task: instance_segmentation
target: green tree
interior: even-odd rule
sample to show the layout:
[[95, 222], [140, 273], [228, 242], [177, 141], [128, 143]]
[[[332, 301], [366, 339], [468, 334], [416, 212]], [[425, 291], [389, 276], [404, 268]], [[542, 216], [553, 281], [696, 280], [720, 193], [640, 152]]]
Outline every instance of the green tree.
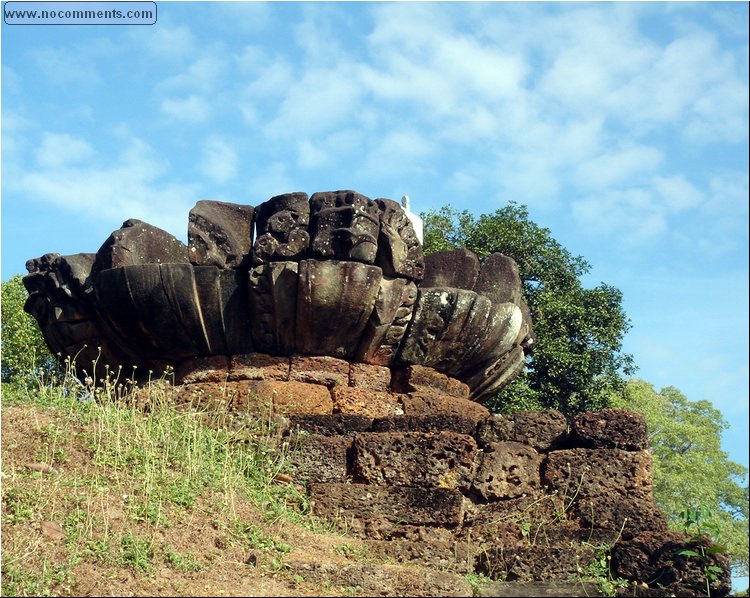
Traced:
[[48, 370], [54, 367], [55, 362], [45, 342], [35, 319], [24, 311], [23, 307], [28, 295], [23, 285], [21, 275], [16, 275], [2, 283], [0, 310], [1, 314], [0, 335], [0, 366], [2, 382], [15, 382], [22, 383], [28, 380], [31, 374], [41, 368]]
[[589, 290], [582, 286], [581, 277], [590, 270], [590, 264], [582, 257], [573, 255], [553, 238], [549, 229], [540, 227], [530, 220], [526, 207], [512, 203], [492, 214], [475, 216], [466, 211], [460, 213], [448, 207], [422, 214], [425, 226], [424, 253], [463, 247], [472, 250], [482, 259], [495, 252], [510, 256], [518, 263], [525, 299], [531, 312], [536, 338], [535, 348], [527, 360], [527, 369], [487, 404], [492, 410], [509, 412], [525, 409], [557, 408], [568, 415], [607, 407], [611, 390], [622, 386], [625, 377], [635, 372], [632, 356], [622, 353], [622, 340], [630, 325], [622, 307], [622, 296], [619, 290], [605, 283]]
[[676, 388], [668, 387], [657, 392], [650, 383], [640, 380], [630, 380], [612, 399], [612, 406], [642, 413], [648, 426], [650, 448], [653, 458], [654, 500], [667, 516], [672, 528], [681, 530], [680, 512], [689, 507], [705, 506], [712, 513], [710, 522], [719, 528], [719, 543], [727, 547], [735, 576], [746, 576], [748, 571], [748, 501], [747, 468], [729, 460], [727, 453], [721, 450], [721, 432], [729, 427], [721, 413], [708, 401], [690, 401]]

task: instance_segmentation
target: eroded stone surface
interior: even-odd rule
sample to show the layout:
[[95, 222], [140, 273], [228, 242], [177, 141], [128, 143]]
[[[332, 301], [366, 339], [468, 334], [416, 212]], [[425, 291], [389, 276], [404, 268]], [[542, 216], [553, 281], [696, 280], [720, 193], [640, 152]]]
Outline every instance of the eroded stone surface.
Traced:
[[382, 268], [385, 276], [394, 277], [403, 277], [417, 282], [421, 281], [424, 275], [425, 267], [421, 244], [417, 238], [411, 222], [399, 204], [389, 199], [380, 198], [375, 201], [381, 212], [377, 254], [375, 264]]
[[345, 190], [341, 191], [315, 193], [310, 199], [311, 213], [311, 245], [314, 256], [326, 259], [351, 260], [373, 265], [377, 252], [378, 239], [380, 228], [380, 211], [378, 205], [371, 199], [354, 191]]
[[462, 248], [457, 250], [438, 251], [425, 256], [425, 274], [419, 288], [438, 287], [449, 287], [459, 289], [473, 289], [479, 275], [480, 269], [479, 261], [475, 253]]
[[344, 482], [347, 477], [347, 451], [352, 447], [352, 439], [345, 437], [313, 434], [302, 438], [298, 437], [293, 450], [289, 455], [290, 462], [295, 472], [295, 482], [318, 482], [322, 483], [337, 482]]
[[148, 264], [175, 263], [189, 263], [187, 246], [172, 235], [159, 228], [137, 219], [129, 219], [124, 222], [121, 228], [113, 232], [97, 252], [94, 269], [98, 271], [116, 267]]
[[335, 413], [352, 414], [361, 414], [373, 418], [390, 416], [404, 413], [400, 395], [360, 388], [337, 386], [332, 389], [331, 394], [333, 402], [333, 409]]
[[645, 418], [640, 414], [622, 410], [606, 409], [600, 411], [580, 414], [573, 418], [572, 426], [573, 434], [587, 446], [595, 447], [616, 448], [635, 451], [647, 449], [649, 444]]
[[373, 421], [372, 432], [432, 432], [449, 431], [473, 436], [476, 429], [476, 422], [469, 418], [456, 414], [439, 413], [432, 415], [398, 415], [378, 418]]
[[294, 351], [296, 344], [297, 296], [299, 282], [298, 277], [298, 262], [281, 261], [258, 266], [249, 272], [249, 293], [250, 303], [248, 307], [253, 315], [252, 339], [254, 345], [259, 351], [279, 355], [289, 355]]
[[556, 490], [563, 496], [583, 498], [612, 494], [650, 500], [652, 496], [652, 460], [649, 451], [630, 452], [619, 449], [588, 449], [581, 448], [550, 452], [547, 456], [545, 463], [543, 481], [552, 491]]
[[567, 421], [563, 414], [556, 410], [548, 410], [540, 412], [522, 412], [511, 414], [495, 414], [480, 423], [477, 435], [477, 440], [482, 446], [495, 442], [511, 441], [525, 443], [538, 450], [546, 451], [562, 442], [567, 436]]
[[312, 512], [318, 515], [334, 517], [343, 516], [365, 521], [378, 519], [406, 525], [437, 525], [451, 528], [460, 525], [463, 513], [463, 497], [458, 490], [439, 488], [409, 487], [386, 487], [364, 484], [352, 484], [331, 483], [327, 484], [312, 484], [310, 488], [311, 494]]
[[401, 397], [405, 415], [450, 414], [456, 414], [467, 418], [477, 423], [489, 416], [489, 411], [484, 407], [473, 401], [450, 396], [428, 389], [419, 389]]
[[[691, 541], [683, 534], [676, 532], [650, 531], [639, 535], [631, 540], [619, 543], [614, 547], [612, 555], [612, 566], [615, 573], [628, 579], [644, 581], [653, 587], [660, 586], [666, 588], [668, 595], [687, 596], [706, 596], [706, 578], [704, 566], [713, 566], [718, 568], [710, 583], [710, 596], [728, 596], [731, 590], [731, 583], [727, 555], [721, 552], [713, 553], [708, 549], [710, 545], [707, 540]], [[701, 555], [701, 545], [707, 554], [705, 559], [688, 556], [679, 553], [686, 550]]]
[[310, 245], [310, 236], [308, 230], [310, 219], [310, 206], [307, 194], [302, 192], [295, 192], [276, 196], [257, 207], [256, 214], [257, 239], [253, 247], [252, 258], [255, 265], [272, 261], [289, 261], [302, 258], [306, 253]]
[[188, 232], [188, 258], [192, 264], [231, 268], [247, 266], [252, 240], [254, 210], [252, 206], [215, 201], [202, 200], [198, 202], [189, 213]]
[[353, 457], [353, 473], [362, 481], [369, 484], [405, 486], [422, 486], [455, 489], [468, 489], [472, 483], [476, 444], [472, 437], [451, 432], [422, 432], [378, 433], [362, 433], [355, 437]]
[[373, 419], [364, 415], [346, 414], [326, 414], [322, 415], [308, 414], [298, 414], [288, 416], [289, 425], [288, 429], [291, 434], [301, 431], [328, 436], [345, 435], [350, 435], [359, 432], [364, 432], [369, 431], [372, 425]]
[[473, 489], [486, 500], [492, 500], [516, 498], [525, 495], [535, 495], [540, 488], [540, 468], [542, 457], [531, 447], [515, 442], [500, 442], [498, 443], [489, 443], [479, 455], [478, 464], [474, 480]]

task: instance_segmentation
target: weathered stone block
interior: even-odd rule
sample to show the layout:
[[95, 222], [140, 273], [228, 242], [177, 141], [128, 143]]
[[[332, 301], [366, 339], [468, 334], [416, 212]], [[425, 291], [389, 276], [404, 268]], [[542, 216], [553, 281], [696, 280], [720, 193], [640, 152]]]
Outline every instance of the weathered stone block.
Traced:
[[198, 382], [225, 382], [229, 377], [230, 360], [229, 356], [221, 355], [204, 356], [189, 358], [181, 361], [175, 369], [175, 384], [188, 384]]
[[349, 371], [349, 385], [352, 387], [384, 392], [389, 392], [391, 383], [391, 372], [390, 368], [384, 366], [372, 365], [360, 363], [351, 363]]
[[457, 490], [438, 488], [410, 487], [387, 487], [363, 484], [327, 483], [329, 484], [311, 484], [310, 493], [313, 513], [323, 516], [352, 518], [362, 520], [384, 519], [391, 522], [409, 525], [436, 525], [452, 528], [460, 525], [463, 514], [463, 495]]
[[429, 366], [453, 376], [458, 376], [485, 362], [493, 360], [510, 350], [522, 324], [522, 317], [519, 307], [511, 303], [493, 305], [489, 299], [472, 291], [447, 287], [431, 288], [420, 287], [412, 322], [404, 339], [399, 357], [405, 363]]
[[404, 277], [419, 282], [423, 278], [425, 267], [422, 248], [411, 223], [405, 212], [397, 202], [383, 198], [375, 200], [381, 212], [377, 254], [375, 264], [382, 268], [385, 276]]
[[377, 247], [380, 228], [380, 210], [374, 201], [354, 191], [343, 190], [341, 191], [315, 193], [310, 199], [311, 213], [311, 247], [315, 256], [326, 259], [351, 260], [373, 265], [377, 252]]
[[531, 447], [515, 442], [489, 443], [479, 455], [478, 464], [474, 480], [473, 489], [486, 500], [492, 500], [516, 498], [525, 495], [532, 495], [538, 493], [540, 486], [540, 468], [542, 457]]
[[467, 542], [422, 539], [416, 540], [374, 540], [368, 539], [367, 544], [373, 556], [389, 559], [401, 563], [415, 564], [433, 569], [463, 573], [473, 572], [474, 564], [473, 546]]
[[405, 415], [411, 415], [458, 414], [477, 423], [486, 418], [491, 414], [486, 408], [473, 401], [458, 398], [428, 390], [418, 390], [402, 396], [402, 403]]
[[348, 452], [352, 445], [352, 437], [316, 435], [317, 434], [305, 437], [297, 437], [296, 445], [289, 455], [290, 461], [295, 470], [295, 480], [302, 482], [344, 482], [347, 477]]
[[277, 356], [258, 353], [231, 355], [229, 380], [272, 380], [285, 381], [289, 380], [290, 364], [290, 358], [285, 356]]
[[199, 265], [207, 265], [222, 268], [237, 268], [249, 263], [249, 256], [252, 244], [253, 222], [253, 206], [203, 200], [198, 202], [189, 213], [188, 234], [188, 255], [190, 262]]
[[433, 432], [448, 431], [473, 436], [476, 429], [476, 422], [468, 418], [455, 414], [440, 413], [432, 415], [398, 415], [378, 418], [373, 421], [372, 432]]
[[289, 423], [288, 430], [293, 434], [299, 431], [328, 436], [349, 435], [359, 432], [366, 432], [370, 430], [373, 421], [372, 418], [361, 415], [336, 413], [334, 414], [312, 415], [298, 414], [288, 416]]
[[572, 576], [577, 577], [580, 570], [584, 570], [596, 559], [592, 548], [580, 546], [555, 547], [537, 546], [525, 547], [487, 547], [478, 557], [478, 570], [494, 579], [501, 579], [507, 581], [521, 581], [525, 582], [567, 579]]
[[574, 436], [581, 440], [584, 446], [595, 447], [618, 448], [633, 451], [640, 451], [648, 448], [649, 442], [645, 419], [641, 414], [623, 410], [605, 409], [600, 411], [580, 414], [573, 418], [572, 429]]
[[398, 392], [407, 393], [423, 388], [429, 388], [438, 391], [443, 394], [465, 399], [469, 398], [470, 390], [468, 386], [462, 382], [432, 368], [414, 364], [393, 370], [393, 388]]
[[591, 498], [586, 498], [576, 501], [573, 506], [573, 511], [581, 526], [590, 529], [609, 529], [620, 535], [625, 539], [629, 539], [645, 531], [665, 531], [668, 526], [664, 515], [651, 500], [635, 497], [624, 497], [618, 494], [612, 493]]
[[[710, 551], [711, 543], [705, 538], [695, 542], [678, 532], [651, 531], [639, 535], [631, 540], [620, 542], [614, 547], [612, 554], [612, 567], [615, 574], [632, 580], [645, 581], [651, 585], [657, 584], [668, 592], [662, 595], [683, 596], [728, 596], [731, 590], [731, 582], [728, 557], [725, 553]], [[706, 592], [706, 566], [716, 567], [717, 570], [709, 581], [710, 591]], [[697, 554], [706, 553], [706, 558], [697, 558], [679, 553], [686, 550]]]
[[326, 356], [303, 356], [295, 355], [291, 357], [290, 380], [316, 384], [321, 384], [327, 386], [348, 386], [350, 363], [344, 360]]
[[177, 361], [200, 354], [203, 349], [197, 338], [189, 334], [183, 324], [183, 312], [172, 308], [174, 304], [170, 291], [173, 287], [163, 284], [162, 271], [170, 272], [176, 269], [192, 270], [189, 264], [161, 264], [152, 263], [112, 268], [99, 272], [95, 278], [94, 289], [100, 312], [117, 333], [146, 359], [160, 359], [166, 361]]
[[372, 418], [381, 417], [403, 413], [400, 396], [393, 393], [373, 391], [368, 389], [337, 386], [331, 390], [334, 412], [345, 414], [355, 414], [364, 415]]
[[256, 217], [257, 239], [253, 247], [252, 257], [255, 264], [266, 263], [272, 261], [284, 261], [297, 260], [307, 252], [310, 244], [310, 236], [308, 230], [310, 215], [310, 207], [307, 194], [302, 192], [295, 192], [276, 196], [260, 205], [256, 210]]
[[172, 235], [163, 230], [137, 219], [128, 219], [123, 224], [121, 228], [113, 232], [97, 252], [93, 271], [98, 271], [116, 267], [148, 264], [177, 263], [189, 263], [187, 246]]
[[632, 452], [616, 449], [573, 449], [550, 452], [543, 465], [543, 484], [567, 497], [589, 498], [597, 496], [615, 494], [631, 498], [652, 499], [652, 460], [649, 451]]
[[430, 432], [426, 433], [413, 432], [365, 433], [355, 436], [352, 473], [367, 484], [434, 487], [453, 489], [459, 488], [466, 490], [471, 486], [476, 452], [476, 443], [472, 437], [451, 432]]
[[296, 382], [266, 381], [247, 381], [251, 392], [263, 400], [271, 400], [275, 414], [330, 414], [332, 410], [332, 403], [330, 394], [326, 386]]
[[567, 438], [567, 421], [563, 414], [556, 410], [548, 410], [540, 412], [522, 412], [511, 414], [495, 414], [480, 423], [477, 433], [477, 441], [482, 446], [495, 442], [513, 441], [529, 445], [538, 450], [545, 451], [557, 446]]

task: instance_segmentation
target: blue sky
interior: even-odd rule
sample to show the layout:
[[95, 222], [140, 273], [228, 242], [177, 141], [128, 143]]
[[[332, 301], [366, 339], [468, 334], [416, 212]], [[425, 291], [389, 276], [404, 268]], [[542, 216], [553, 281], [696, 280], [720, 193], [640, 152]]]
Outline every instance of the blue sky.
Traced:
[[449, 205], [479, 214], [491, 212], [512, 200], [528, 205], [531, 217], [573, 253], [582, 255], [593, 265], [585, 284], [605, 282], [621, 289], [633, 327], [624, 344], [640, 367], [638, 375], [658, 387], [676, 386], [692, 400], [710, 399], [732, 424], [724, 443], [734, 462], [748, 463], [748, 3], [258, 3], [158, 2], [158, 21], [154, 26], [2, 26], [2, 279], [24, 271], [25, 260], [49, 252], [93, 252], [127, 218], [138, 217], [186, 239], [187, 213], [200, 198], [257, 204], [281, 192], [353, 189], [372, 197], [410, 197], [415, 212]]

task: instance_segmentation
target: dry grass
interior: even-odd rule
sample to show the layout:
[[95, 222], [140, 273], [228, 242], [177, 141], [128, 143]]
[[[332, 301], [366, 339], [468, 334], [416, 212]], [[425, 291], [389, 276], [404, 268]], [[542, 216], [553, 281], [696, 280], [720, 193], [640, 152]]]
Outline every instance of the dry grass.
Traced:
[[2, 416], [2, 595], [191, 596], [251, 595], [256, 596], [352, 595], [356, 588], [309, 582], [286, 566], [285, 557], [301, 558], [316, 562], [345, 562], [350, 553], [340, 547], [356, 545], [358, 541], [332, 533], [328, 524], [310, 515], [304, 488], [287, 479], [289, 446], [269, 417], [228, 418], [225, 411], [175, 405], [164, 399], [158, 384], [153, 385], [146, 401], [131, 400], [134, 394], [114, 385], [96, 391], [96, 400], [80, 385], [39, 384], [31, 390], [4, 385]]

